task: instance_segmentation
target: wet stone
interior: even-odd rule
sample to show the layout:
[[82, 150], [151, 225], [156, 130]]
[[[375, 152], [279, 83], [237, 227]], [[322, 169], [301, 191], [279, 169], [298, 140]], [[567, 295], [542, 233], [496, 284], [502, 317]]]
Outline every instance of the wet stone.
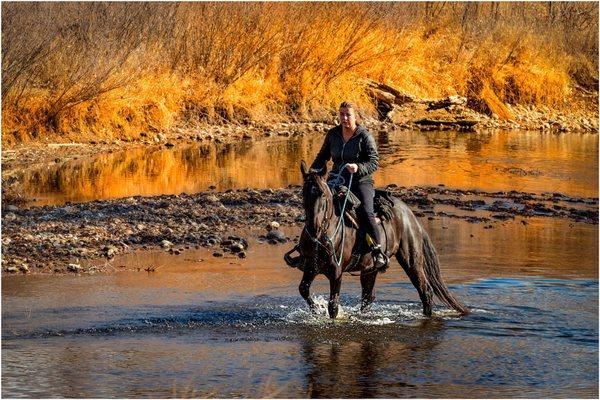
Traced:
[[279, 230], [275, 230], [272, 230], [267, 233], [266, 238], [270, 240], [273, 240], [281, 242], [285, 242], [286, 240], [285, 234]]
[[82, 271], [82, 267], [78, 264], [74, 264], [72, 263], [67, 265], [67, 270], [73, 272], [77, 273], [78, 272]]
[[238, 243], [232, 243], [230, 247], [231, 252], [235, 253], [239, 253], [243, 251], [244, 250], [244, 246], [242, 244]]

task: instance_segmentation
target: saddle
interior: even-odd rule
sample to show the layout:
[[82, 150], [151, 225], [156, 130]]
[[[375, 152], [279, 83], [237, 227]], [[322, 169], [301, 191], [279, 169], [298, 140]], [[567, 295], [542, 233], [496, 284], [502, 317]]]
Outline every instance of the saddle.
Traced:
[[[344, 212], [344, 223], [348, 226], [359, 230], [359, 238], [356, 242], [352, 250], [350, 265], [352, 267], [359, 261], [362, 255], [370, 251], [369, 247], [366, 240], [366, 233], [364, 229], [360, 229], [359, 220], [357, 214], [357, 210], [361, 203], [357, 196], [350, 192], [348, 195]], [[374, 212], [380, 223], [383, 221], [388, 221], [392, 218], [394, 205], [392, 195], [388, 191], [376, 189], [374, 199]], [[284, 260], [290, 267], [304, 270], [305, 260], [300, 250], [300, 244], [297, 244], [293, 249], [284, 254]], [[348, 190], [347, 186], [339, 186], [332, 189], [333, 195], [334, 211], [339, 218]], [[291, 256], [295, 252], [299, 252], [298, 256]]]
[[[348, 195], [348, 200], [347, 200], [344, 212], [344, 220], [346, 225], [358, 229], [360, 228], [359, 221], [357, 214], [357, 210], [361, 203], [360, 199], [350, 191], [349, 195], [347, 186], [339, 186], [331, 190], [333, 191], [334, 207], [336, 216], [340, 216], [347, 193]], [[376, 189], [374, 199], [374, 213], [379, 222], [390, 220], [392, 216], [393, 201], [392, 196], [387, 190], [382, 190]]]

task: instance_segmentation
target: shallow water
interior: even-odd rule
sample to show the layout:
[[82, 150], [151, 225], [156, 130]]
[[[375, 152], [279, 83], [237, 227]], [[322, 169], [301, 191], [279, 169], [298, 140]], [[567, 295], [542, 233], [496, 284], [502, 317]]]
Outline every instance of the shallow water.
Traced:
[[[296, 291], [302, 273], [284, 266], [281, 257], [287, 246], [272, 246], [251, 241], [247, 259], [210, 257], [210, 249], [191, 250], [177, 256], [162, 252], [139, 252], [118, 257], [112, 264], [128, 266], [128, 270], [109, 275], [73, 276], [7, 276], [2, 278], [2, 389], [5, 397], [385, 397], [598, 397], [598, 258], [597, 225], [534, 217], [526, 227], [518, 221], [508, 221], [491, 230], [458, 219], [423, 220], [440, 254], [442, 272], [454, 293], [472, 309], [472, 314], [462, 318], [441, 306], [433, 319], [422, 318], [417, 293], [397, 264], [379, 278], [376, 288], [377, 302], [366, 315], [358, 311], [360, 287], [357, 277], [346, 276], [342, 288], [342, 318], [331, 322], [324, 314], [328, 283], [320, 276], [311, 288], [321, 307], [321, 315], [310, 315]], [[148, 264], [156, 267], [155, 274], [142, 271]]]
[[[60, 204], [67, 201], [76, 202], [141, 195], [193, 193], [207, 189], [212, 185], [218, 190], [250, 188], [278, 188], [300, 183], [299, 162], [302, 158], [311, 162], [321, 145], [323, 134], [315, 133], [305, 137], [244, 141], [228, 145], [205, 144], [183, 145], [168, 149], [162, 147], [140, 148], [23, 172], [20, 177], [25, 194], [36, 199], [35, 204]], [[397, 131], [399, 132], [374, 132], [382, 158], [381, 168], [376, 174], [376, 185], [382, 186], [392, 183], [402, 186], [444, 185], [455, 188], [495, 191], [559, 192], [569, 196], [598, 197], [598, 135], [573, 133], [560, 135], [547, 133], [518, 131], [510, 132], [489, 131], [478, 133]]]
[[[397, 264], [378, 278], [375, 306], [365, 315], [358, 311], [360, 287], [357, 277], [346, 276], [342, 288], [342, 318], [333, 322], [323, 315], [329, 286], [320, 276], [311, 288], [321, 307], [321, 315], [311, 315], [296, 291], [302, 273], [284, 266], [281, 258], [288, 246], [259, 244], [252, 238], [247, 260], [234, 257], [212, 258], [210, 249], [190, 250], [177, 256], [162, 252], [140, 252], [119, 256], [111, 264], [119, 273], [78, 276], [2, 276], [2, 388], [4, 397], [405, 397], [598, 397], [598, 225], [548, 217], [515, 218], [490, 225], [441, 216], [434, 219], [420, 218], [439, 253], [443, 274], [455, 295], [470, 307], [473, 313], [463, 318], [440, 306], [433, 319], [423, 319], [417, 293]], [[394, 183], [403, 186], [444, 184], [455, 188], [491, 191], [560, 192], [569, 196], [598, 197], [598, 135], [558, 135], [523, 132], [464, 134], [449, 132], [374, 132], [384, 159], [376, 184]], [[211, 145], [140, 149], [23, 173], [26, 190], [42, 204], [165, 193], [197, 192], [215, 184], [217, 189], [280, 187], [299, 182], [298, 159], [310, 160], [319, 147], [322, 137], [303, 137], [240, 143], [220, 148]], [[153, 274], [143, 271], [148, 265], [157, 268]], [[296, 236], [298, 228], [289, 228], [288, 236]], [[448, 206], [436, 205], [437, 212]]]

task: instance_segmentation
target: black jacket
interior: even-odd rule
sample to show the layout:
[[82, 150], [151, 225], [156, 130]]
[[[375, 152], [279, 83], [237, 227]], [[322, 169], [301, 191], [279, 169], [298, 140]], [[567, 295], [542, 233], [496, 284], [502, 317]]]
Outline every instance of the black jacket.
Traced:
[[[356, 133], [344, 144], [342, 133], [342, 126], [338, 125], [327, 132], [324, 142], [311, 167], [318, 170], [326, 166], [327, 160], [332, 159], [334, 164], [330, 176], [334, 173], [339, 173], [340, 168], [347, 163], [356, 163], [358, 166], [358, 171], [354, 174], [353, 183], [364, 183], [368, 182], [373, 183], [373, 178], [372, 174], [378, 169], [379, 163], [379, 157], [374, 139], [367, 129], [360, 125], [358, 125]], [[350, 174], [345, 168], [342, 173], [347, 186]]]

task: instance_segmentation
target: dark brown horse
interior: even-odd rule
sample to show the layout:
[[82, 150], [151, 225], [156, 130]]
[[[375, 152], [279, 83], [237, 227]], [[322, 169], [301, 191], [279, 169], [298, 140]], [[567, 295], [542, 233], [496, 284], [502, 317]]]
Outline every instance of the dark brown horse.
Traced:
[[[317, 274], [324, 274], [330, 281], [330, 296], [328, 306], [329, 316], [334, 319], [338, 313], [340, 288], [344, 272], [359, 272], [362, 289], [361, 312], [369, 307], [374, 300], [373, 291], [378, 271], [372, 269], [372, 257], [369, 252], [352, 261], [352, 254], [359, 231], [353, 227], [342, 224], [336, 233], [339, 219], [334, 209], [333, 195], [324, 178], [326, 172], [307, 171], [306, 164], [302, 160], [301, 171], [304, 179], [303, 190], [303, 197], [306, 220], [299, 244], [299, 250], [303, 257], [303, 275], [299, 288], [300, 294], [307, 302], [311, 310], [315, 311], [315, 304], [310, 295], [309, 289]], [[427, 234], [408, 206], [398, 198], [393, 197], [392, 217], [380, 224], [382, 242], [381, 245], [388, 257], [394, 255], [417, 290], [423, 305], [423, 312], [427, 317], [432, 315], [433, 293], [446, 305], [453, 308], [461, 314], [467, 314], [468, 310], [450, 293], [441, 276], [437, 254]]]

